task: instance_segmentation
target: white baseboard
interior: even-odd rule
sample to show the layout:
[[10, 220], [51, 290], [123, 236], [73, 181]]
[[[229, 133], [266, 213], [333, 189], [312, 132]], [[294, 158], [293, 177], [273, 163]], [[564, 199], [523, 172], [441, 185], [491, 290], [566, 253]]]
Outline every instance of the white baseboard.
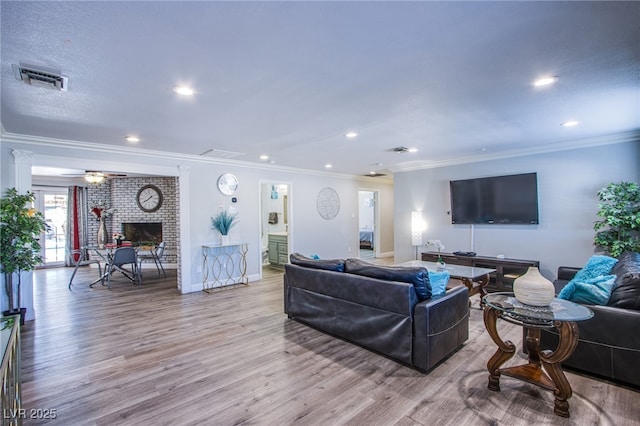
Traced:
[[378, 252], [377, 254], [376, 252], [376, 258], [385, 258], [394, 257], [394, 252], [388, 252], [382, 253]]

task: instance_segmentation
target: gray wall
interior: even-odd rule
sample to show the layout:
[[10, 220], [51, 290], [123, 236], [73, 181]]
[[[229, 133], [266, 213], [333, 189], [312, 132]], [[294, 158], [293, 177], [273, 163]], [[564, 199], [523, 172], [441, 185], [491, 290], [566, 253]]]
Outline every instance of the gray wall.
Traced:
[[[395, 262], [410, 260], [415, 256], [415, 249], [411, 247], [410, 216], [412, 210], [422, 210], [427, 226], [423, 236], [424, 241], [431, 239], [441, 239], [447, 252], [459, 250], [474, 251], [480, 255], [495, 256], [502, 254], [509, 258], [532, 259], [541, 261], [541, 272], [548, 278], [554, 278], [559, 265], [582, 266], [595, 250], [593, 243], [593, 224], [597, 217], [597, 191], [611, 182], [629, 181], [640, 182], [640, 142], [636, 141], [595, 147], [443, 167], [395, 174]], [[540, 225], [452, 225], [450, 215], [449, 181], [461, 179], [523, 173], [537, 171]]]

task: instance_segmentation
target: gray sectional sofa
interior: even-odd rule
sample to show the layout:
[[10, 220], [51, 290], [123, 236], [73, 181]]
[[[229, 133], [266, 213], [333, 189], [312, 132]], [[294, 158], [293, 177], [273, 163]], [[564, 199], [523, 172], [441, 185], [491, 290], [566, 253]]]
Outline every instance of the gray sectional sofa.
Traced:
[[459, 348], [468, 339], [469, 325], [468, 319], [469, 311], [468, 290], [464, 287], [456, 287], [439, 296], [432, 297], [426, 268], [378, 266], [355, 259], [314, 260], [297, 254], [291, 254], [291, 264], [285, 265], [284, 284], [284, 309], [289, 318], [313, 327], [321, 331], [359, 345], [423, 372], [429, 371]]

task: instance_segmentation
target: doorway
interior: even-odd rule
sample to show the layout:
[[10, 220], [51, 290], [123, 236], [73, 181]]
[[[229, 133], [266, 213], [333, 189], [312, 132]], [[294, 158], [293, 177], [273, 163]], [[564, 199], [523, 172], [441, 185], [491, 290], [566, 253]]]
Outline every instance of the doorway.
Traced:
[[67, 191], [63, 188], [48, 188], [44, 189], [35, 189], [35, 208], [44, 214], [45, 223], [50, 227], [40, 236], [40, 241], [44, 242], [41, 246], [41, 255], [44, 261], [39, 267], [64, 266], [66, 253], [67, 206]]
[[285, 182], [261, 182], [260, 192], [261, 196], [260, 205], [260, 224], [261, 260], [262, 268], [269, 268], [281, 270], [288, 261], [291, 247], [290, 218], [290, 184]]
[[377, 220], [377, 216], [376, 209], [378, 196], [377, 191], [365, 190], [358, 190], [359, 202], [359, 236], [359, 257], [362, 259], [371, 259], [376, 257], [376, 252], [379, 240], [378, 231], [376, 226]]

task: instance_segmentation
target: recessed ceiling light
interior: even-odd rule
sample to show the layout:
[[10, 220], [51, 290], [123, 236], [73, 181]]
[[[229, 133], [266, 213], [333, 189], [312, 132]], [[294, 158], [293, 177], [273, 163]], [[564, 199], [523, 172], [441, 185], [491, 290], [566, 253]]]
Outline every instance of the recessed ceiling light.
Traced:
[[350, 131], [352, 132], [348, 132], [344, 135], [348, 138], [355, 138], [359, 135], [358, 134], [357, 132]]
[[177, 94], [185, 96], [191, 96], [194, 94], [194, 90], [191, 88], [184, 86], [178, 86], [174, 87], [173, 91]]
[[141, 140], [138, 137], [134, 136], [126, 136], [125, 138], [128, 142], [135, 143], [139, 142]]
[[265, 154], [264, 154], [260, 156], [260, 160], [265, 161], [269, 159], [269, 156]]
[[408, 151], [410, 153], [414, 153], [418, 151], [418, 149], [416, 148], [409, 148]]
[[563, 122], [561, 125], [564, 127], [573, 127], [578, 125], [579, 123], [578, 121], [574, 120], [568, 120], [570, 121]]
[[323, 167], [328, 168], [332, 168], [332, 164], [325, 164], [325, 166]]
[[559, 78], [555, 76], [551, 76], [549, 77], [544, 77], [534, 81], [533, 85], [536, 87], [541, 87], [550, 85], [555, 83], [558, 79]]

